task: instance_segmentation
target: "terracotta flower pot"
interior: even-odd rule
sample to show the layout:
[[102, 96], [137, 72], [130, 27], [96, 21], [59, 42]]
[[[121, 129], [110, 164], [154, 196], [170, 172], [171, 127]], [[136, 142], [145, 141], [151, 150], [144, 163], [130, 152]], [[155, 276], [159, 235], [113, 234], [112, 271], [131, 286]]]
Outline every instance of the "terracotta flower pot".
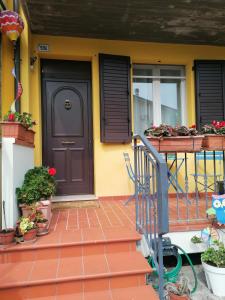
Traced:
[[37, 234], [37, 230], [38, 229], [34, 228], [30, 230], [23, 235], [24, 241], [29, 241], [35, 239], [35, 238]]
[[159, 151], [167, 153], [168, 152], [200, 152], [202, 147], [202, 144], [203, 136], [177, 136], [175, 137], [164, 137], [160, 138], [160, 146]]
[[8, 229], [7, 231], [3, 230], [0, 231], [0, 244], [3, 245], [7, 245], [13, 242], [14, 240], [15, 230], [13, 229]]
[[44, 218], [46, 218], [49, 222], [50, 223], [52, 215], [52, 210], [51, 212], [52, 208], [51, 201], [49, 200], [40, 200], [40, 206], [38, 208], [43, 214]]
[[31, 206], [24, 204], [20, 204], [19, 206], [21, 209], [23, 218], [24, 217], [28, 217], [33, 214], [33, 210]]
[[174, 294], [171, 292], [169, 292], [169, 299], [172, 300], [188, 300], [191, 298], [187, 295], [182, 295], [182, 296]]
[[19, 123], [17, 122], [1, 122], [2, 132], [2, 136], [5, 137], [11, 137], [21, 141], [23, 141], [29, 144], [33, 145], [34, 143], [34, 136], [35, 132], [33, 130], [29, 129], [27, 129]]
[[206, 136], [205, 134], [202, 144], [202, 146], [204, 150], [221, 150], [225, 149], [225, 137], [223, 135], [207, 134]]

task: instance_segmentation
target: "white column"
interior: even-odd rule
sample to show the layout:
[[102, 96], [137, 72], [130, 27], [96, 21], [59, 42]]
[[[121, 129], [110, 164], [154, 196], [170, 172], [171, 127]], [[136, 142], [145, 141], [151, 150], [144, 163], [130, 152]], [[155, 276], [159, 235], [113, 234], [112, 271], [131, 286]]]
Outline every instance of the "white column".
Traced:
[[[5, 209], [6, 223], [7, 227], [14, 227], [18, 218], [18, 208], [15, 190], [23, 184], [24, 176], [27, 170], [34, 167], [34, 148], [15, 144], [15, 138], [2, 138], [2, 203], [5, 202]], [[4, 228], [5, 226], [3, 208], [2, 209], [2, 227]]]

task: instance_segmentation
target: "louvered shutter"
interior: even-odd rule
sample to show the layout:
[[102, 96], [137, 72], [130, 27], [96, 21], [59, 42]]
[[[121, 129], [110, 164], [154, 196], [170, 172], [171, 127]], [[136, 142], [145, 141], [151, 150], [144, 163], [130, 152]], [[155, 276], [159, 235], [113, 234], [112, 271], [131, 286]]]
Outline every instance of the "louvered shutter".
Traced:
[[224, 106], [224, 62], [218, 61], [195, 61], [196, 87], [196, 106], [197, 124], [198, 128], [205, 124], [209, 124], [213, 120], [225, 120], [224, 111], [225, 113]]
[[100, 77], [101, 115], [101, 142], [108, 143], [127, 143], [131, 142], [131, 111], [130, 88], [130, 58], [125, 56], [117, 56], [113, 55], [99, 54]]

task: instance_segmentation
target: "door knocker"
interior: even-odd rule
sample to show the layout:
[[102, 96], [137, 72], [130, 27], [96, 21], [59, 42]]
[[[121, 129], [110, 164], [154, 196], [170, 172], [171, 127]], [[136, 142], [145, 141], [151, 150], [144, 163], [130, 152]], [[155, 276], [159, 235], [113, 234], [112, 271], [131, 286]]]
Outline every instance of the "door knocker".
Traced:
[[66, 98], [65, 102], [64, 106], [65, 104], [65, 109], [70, 110], [72, 107], [71, 101], [67, 99]]

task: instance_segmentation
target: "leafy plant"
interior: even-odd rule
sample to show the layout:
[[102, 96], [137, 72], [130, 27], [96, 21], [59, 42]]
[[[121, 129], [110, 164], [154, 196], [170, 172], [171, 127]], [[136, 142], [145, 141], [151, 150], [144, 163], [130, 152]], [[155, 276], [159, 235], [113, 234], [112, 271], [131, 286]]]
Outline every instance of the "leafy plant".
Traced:
[[189, 128], [185, 126], [177, 126], [173, 127], [169, 125], [162, 124], [159, 126], [152, 126], [149, 128], [145, 130], [144, 134], [148, 136], [162, 137], [181, 136], [194, 136], [198, 135], [198, 132], [195, 125], [193, 125], [190, 127]]
[[35, 222], [31, 221], [29, 217], [22, 217], [19, 219], [18, 226], [20, 231], [23, 235], [30, 230], [36, 227], [35, 224]]
[[225, 121], [219, 121], [214, 120], [211, 124], [207, 124], [203, 126], [202, 125], [201, 132], [203, 134], [212, 134], [225, 135]]
[[202, 261], [210, 265], [215, 266], [219, 268], [225, 268], [225, 248], [223, 243], [219, 241], [214, 241], [214, 244], [207, 248], [204, 253], [201, 254], [201, 257]]
[[44, 217], [43, 213], [39, 210], [37, 210], [35, 216], [35, 222], [38, 223], [46, 223], [48, 220], [45, 218]]
[[203, 242], [201, 238], [195, 235], [195, 237], [194, 235], [191, 239], [191, 242], [195, 244], [202, 243]]
[[32, 120], [32, 115], [30, 113], [24, 112], [21, 114], [17, 112], [13, 112], [9, 111], [8, 112], [4, 117], [4, 121], [11, 122], [18, 122], [27, 129], [30, 129], [36, 124], [35, 121]]
[[25, 175], [24, 181], [22, 187], [16, 189], [16, 193], [18, 202], [22, 204], [23, 203], [29, 205], [30, 205], [38, 201], [42, 198], [46, 199], [55, 194], [56, 188], [56, 182], [54, 176], [50, 175], [49, 172], [49, 168], [41, 166], [42, 167], [36, 167], [27, 171]]

